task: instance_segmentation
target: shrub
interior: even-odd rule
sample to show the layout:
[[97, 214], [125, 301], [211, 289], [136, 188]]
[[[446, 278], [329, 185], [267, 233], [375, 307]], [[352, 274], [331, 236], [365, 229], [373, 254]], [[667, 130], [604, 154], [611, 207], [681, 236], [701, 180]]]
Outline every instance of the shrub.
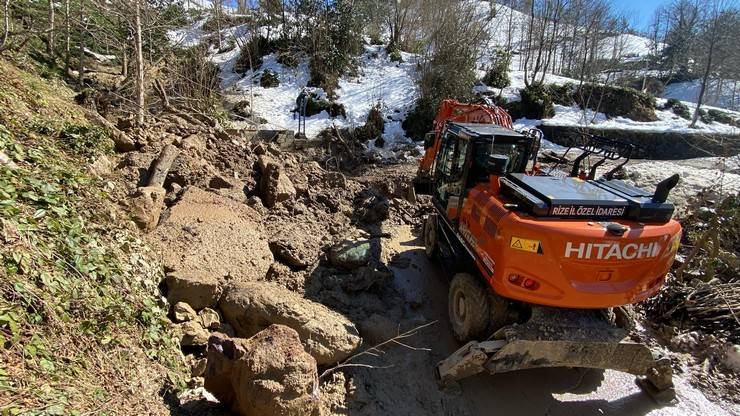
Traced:
[[291, 68], [296, 68], [299, 63], [298, 57], [298, 53], [289, 49], [288, 51], [281, 51], [277, 56], [276, 61], [286, 67]]
[[655, 121], [658, 119], [654, 112], [655, 106], [655, 101], [654, 97], [631, 88], [596, 84], [584, 84], [575, 92], [575, 97], [577, 102], [581, 108], [589, 108], [595, 111], [601, 112], [611, 117], [619, 116], [642, 122]]
[[346, 109], [342, 104], [324, 99], [319, 98], [315, 93], [312, 92], [308, 94], [306, 106], [306, 117], [310, 117], [325, 111], [332, 117], [342, 116], [346, 117]]
[[259, 36], [252, 36], [248, 42], [241, 48], [239, 56], [234, 66], [234, 70], [239, 73], [245, 73], [251, 69], [254, 70], [258, 69], [263, 63], [263, 57], [271, 53], [287, 50], [286, 41], [281, 39], [270, 39], [261, 35]]
[[712, 118], [715, 121], [725, 124], [733, 126], [740, 126], [740, 120], [732, 117], [729, 113], [720, 110], [714, 109], [707, 110], [708, 116]]
[[438, 110], [438, 103], [434, 103], [428, 98], [421, 98], [416, 101], [415, 107], [406, 117], [402, 124], [402, 127], [406, 133], [407, 136], [414, 140], [418, 141], [423, 140], [426, 133], [432, 131], [434, 119]]
[[280, 82], [278, 77], [276, 73], [268, 69], [266, 69], [262, 74], [260, 78], [260, 86], [264, 88], [273, 88], [279, 86]]
[[369, 140], [379, 138], [384, 131], [384, 126], [385, 122], [381, 110], [380, 105], [376, 105], [370, 110], [365, 124], [361, 127], [356, 129], [354, 133], [354, 137], [361, 142], [365, 142]]
[[562, 85], [556, 85], [552, 84], [548, 86], [548, 93], [555, 104], [567, 106], [571, 106], [574, 102], [573, 96], [575, 88], [572, 83], [566, 83]]
[[669, 98], [663, 108], [665, 110], [672, 110], [674, 114], [675, 114], [683, 118], [688, 120], [692, 118], [689, 108], [679, 100], [674, 98]]
[[400, 52], [400, 48], [398, 48], [398, 46], [394, 44], [389, 44], [386, 50], [391, 61], [401, 63], [403, 62], [402, 56]]
[[491, 87], [500, 89], [510, 85], [509, 70], [511, 59], [511, 53], [497, 48], [494, 52], [491, 67], [486, 72], [482, 80], [487, 85]]
[[220, 110], [221, 104], [219, 82], [219, 68], [207, 58], [208, 51], [204, 44], [196, 47], [176, 51], [175, 58], [167, 67], [166, 71], [170, 76], [161, 78], [166, 82], [165, 87], [173, 100], [182, 98], [186, 100], [187, 104], [205, 112], [214, 114]]
[[521, 112], [522, 116], [531, 119], [542, 119], [554, 117], [555, 113], [552, 99], [546, 86], [534, 84], [520, 91], [521, 99]]

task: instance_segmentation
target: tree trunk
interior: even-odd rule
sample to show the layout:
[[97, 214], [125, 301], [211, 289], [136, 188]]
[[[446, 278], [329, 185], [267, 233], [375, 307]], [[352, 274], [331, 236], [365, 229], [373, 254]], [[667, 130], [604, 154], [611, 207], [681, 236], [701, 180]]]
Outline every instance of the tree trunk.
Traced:
[[152, 164], [149, 174], [148, 186], [163, 187], [170, 168], [172, 164], [179, 154], [179, 150], [176, 146], [169, 144], [163, 148], [158, 157]]
[[137, 124], [141, 125], [144, 123], [145, 109], [145, 85], [144, 62], [142, 40], [141, 11], [141, 0], [135, 0], [135, 47], [136, 65], [137, 69], [136, 74], [136, 86]]
[[69, 71], [70, 56], [71, 50], [71, 38], [70, 15], [70, 0], [65, 0], [65, 71]]
[[55, 9], [53, 0], [49, 0], [49, 31], [47, 47], [47, 53], [53, 60], [54, 56], [55, 36]]
[[128, 49], [126, 41], [124, 41], [122, 47], [121, 73], [121, 74], [124, 78], [128, 77]]
[[[707, 62], [701, 84], [699, 94], [697, 101], [697, 105], [694, 113], [692, 121], [690, 125], [691, 128], [695, 127], [700, 115], [700, 109], [703, 102], [707, 84], [711, 72], [715, 43], [715, 36], [713, 35], [710, 42], [707, 59]], [[712, 29], [716, 31], [716, 28]], [[714, 24], [717, 25], [716, 21]]]
[[80, 30], [78, 46], [78, 86], [80, 90], [83, 88], [84, 71], [84, 67], [85, 29], [83, 26], [84, 18], [84, 4], [81, 2], [79, 6], [79, 24]]
[[3, 10], [4, 22], [2, 38], [0, 38], [0, 51], [2, 51], [7, 41], [8, 36], [9, 32], [9, 4], [10, 0], [4, 0], [3, 6]]

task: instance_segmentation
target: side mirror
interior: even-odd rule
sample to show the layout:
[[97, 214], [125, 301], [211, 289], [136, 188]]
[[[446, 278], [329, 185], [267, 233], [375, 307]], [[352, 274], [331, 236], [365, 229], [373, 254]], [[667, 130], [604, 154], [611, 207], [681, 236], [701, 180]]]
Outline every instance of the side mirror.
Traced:
[[507, 172], [509, 160], [508, 156], [499, 154], [492, 154], [494, 155], [489, 155], [487, 165], [487, 172], [489, 175], [504, 176]]
[[434, 132], [430, 132], [425, 134], [424, 143], [424, 148], [425, 150], [431, 148], [434, 144], [434, 143], [436, 136]]

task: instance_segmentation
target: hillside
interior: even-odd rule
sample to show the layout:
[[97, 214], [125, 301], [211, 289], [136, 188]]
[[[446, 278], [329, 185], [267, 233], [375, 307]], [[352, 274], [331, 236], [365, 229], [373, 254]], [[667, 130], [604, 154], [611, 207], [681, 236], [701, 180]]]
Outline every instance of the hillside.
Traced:
[[44, 79], [34, 74], [43, 69], [24, 61], [22, 70], [2, 58], [0, 62], [0, 149], [0, 190], [2, 218], [0, 329], [3, 345], [0, 372], [0, 409], [7, 414], [70, 414], [98, 413], [103, 409], [111, 414], [170, 414], [160, 396], [182, 386], [185, 372], [173, 333], [166, 321], [167, 308], [160, 301], [156, 290], [162, 271], [158, 262], [116, 202], [117, 182], [110, 179], [113, 144], [105, 130], [87, 121], [86, 110], [74, 104], [75, 93], [57, 79]]

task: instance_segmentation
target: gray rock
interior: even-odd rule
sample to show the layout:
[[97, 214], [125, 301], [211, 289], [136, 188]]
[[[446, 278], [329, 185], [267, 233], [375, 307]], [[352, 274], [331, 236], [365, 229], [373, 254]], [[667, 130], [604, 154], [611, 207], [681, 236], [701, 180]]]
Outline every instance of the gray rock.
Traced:
[[357, 241], [355, 240], [344, 240], [330, 248], [328, 257], [333, 266], [347, 270], [351, 270], [368, 264], [371, 256], [371, 246], [370, 241], [366, 240]]

